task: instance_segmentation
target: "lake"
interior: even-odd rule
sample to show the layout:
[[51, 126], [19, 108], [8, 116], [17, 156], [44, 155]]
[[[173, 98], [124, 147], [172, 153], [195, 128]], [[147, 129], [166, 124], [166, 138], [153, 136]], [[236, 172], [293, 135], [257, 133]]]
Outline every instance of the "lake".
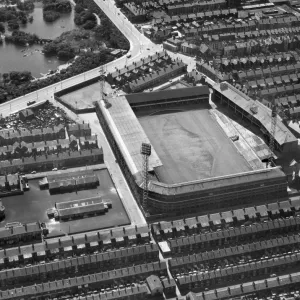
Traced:
[[[0, 45], [0, 73], [6, 73], [12, 71], [22, 71], [26, 70], [31, 72], [34, 77], [41, 77], [41, 73], [44, 74], [50, 70], [55, 70], [60, 65], [65, 63], [65, 61], [61, 61], [54, 57], [45, 57], [40, 51], [43, 47], [40, 45], [35, 45], [28, 47], [17, 46], [9, 43], [7, 45], [4, 40], [3, 45]], [[32, 23], [29, 23], [23, 27], [21, 25], [20, 30], [25, 32], [37, 34], [40, 38], [53, 39], [59, 36], [64, 32], [69, 31], [75, 28], [74, 19], [74, 9], [71, 13], [62, 15], [59, 19], [51, 23], [44, 22], [42, 8], [40, 3], [37, 4], [32, 14], [34, 19]], [[26, 49], [25, 53], [20, 51]], [[25, 54], [28, 55], [24, 57]]]

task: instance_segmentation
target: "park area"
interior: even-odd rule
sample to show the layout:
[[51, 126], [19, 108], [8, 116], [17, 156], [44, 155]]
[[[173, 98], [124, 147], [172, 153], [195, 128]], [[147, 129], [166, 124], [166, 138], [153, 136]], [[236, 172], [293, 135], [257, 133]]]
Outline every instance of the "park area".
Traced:
[[226, 135], [210, 113], [209, 106], [196, 105], [186, 108], [174, 109], [150, 112], [139, 114], [138, 112], [137, 117], [163, 165], [155, 170], [160, 181], [167, 183], [177, 183], [198, 180], [238, 173], [245, 172], [252, 170], [250, 166]]

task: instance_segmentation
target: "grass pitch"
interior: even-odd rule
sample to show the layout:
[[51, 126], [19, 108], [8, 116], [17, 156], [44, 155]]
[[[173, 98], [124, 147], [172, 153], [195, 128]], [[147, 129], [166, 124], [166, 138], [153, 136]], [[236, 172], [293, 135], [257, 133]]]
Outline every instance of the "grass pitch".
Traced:
[[189, 107], [187, 109], [181, 108], [178, 110], [171, 109], [157, 112], [148, 112], [148, 116], [139, 112], [137, 115], [141, 124], [151, 143], [163, 163], [163, 167], [157, 168], [157, 175], [162, 182], [169, 183], [178, 183], [232, 174], [243, 172], [250, 171], [251, 167], [238, 151], [211, 115], [207, 106], [199, 106]]

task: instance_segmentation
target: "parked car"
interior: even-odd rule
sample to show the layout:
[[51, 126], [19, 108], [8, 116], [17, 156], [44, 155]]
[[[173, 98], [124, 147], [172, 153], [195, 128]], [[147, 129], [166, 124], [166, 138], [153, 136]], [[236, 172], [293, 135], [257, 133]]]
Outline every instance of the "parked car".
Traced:
[[58, 169], [57, 168], [53, 168], [52, 171], [58, 171]]
[[36, 174], [37, 172], [36, 171], [32, 171], [31, 174]]

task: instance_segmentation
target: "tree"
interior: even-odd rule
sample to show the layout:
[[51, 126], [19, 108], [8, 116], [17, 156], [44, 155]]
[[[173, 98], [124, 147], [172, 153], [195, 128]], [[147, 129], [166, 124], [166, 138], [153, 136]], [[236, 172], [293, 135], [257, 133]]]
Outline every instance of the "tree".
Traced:
[[85, 10], [83, 6], [79, 4], [76, 4], [75, 8], [75, 12], [78, 14], [79, 14], [83, 11]]
[[20, 26], [19, 25], [17, 21], [15, 20], [10, 20], [9, 22], [8, 20], [8, 25], [9, 29], [14, 30], [18, 30]]
[[5, 32], [5, 27], [3, 23], [0, 23], [0, 32], [3, 33]]
[[103, 40], [101, 41], [109, 39], [109, 31], [107, 30], [105, 30], [104, 26], [101, 22], [101, 25], [97, 25], [94, 29], [95, 37], [97, 40]]
[[56, 46], [54, 42], [49, 42], [51, 43], [44, 44], [43, 49], [44, 54], [47, 55], [55, 55], [56, 53]]
[[97, 23], [94, 21], [89, 20], [89, 21], [86, 22], [83, 26], [84, 29], [89, 30], [94, 28], [95, 27]]
[[5, 83], [8, 79], [9, 77], [9, 74], [8, 73], [4, 73], [3, 72], [2, 77]]

